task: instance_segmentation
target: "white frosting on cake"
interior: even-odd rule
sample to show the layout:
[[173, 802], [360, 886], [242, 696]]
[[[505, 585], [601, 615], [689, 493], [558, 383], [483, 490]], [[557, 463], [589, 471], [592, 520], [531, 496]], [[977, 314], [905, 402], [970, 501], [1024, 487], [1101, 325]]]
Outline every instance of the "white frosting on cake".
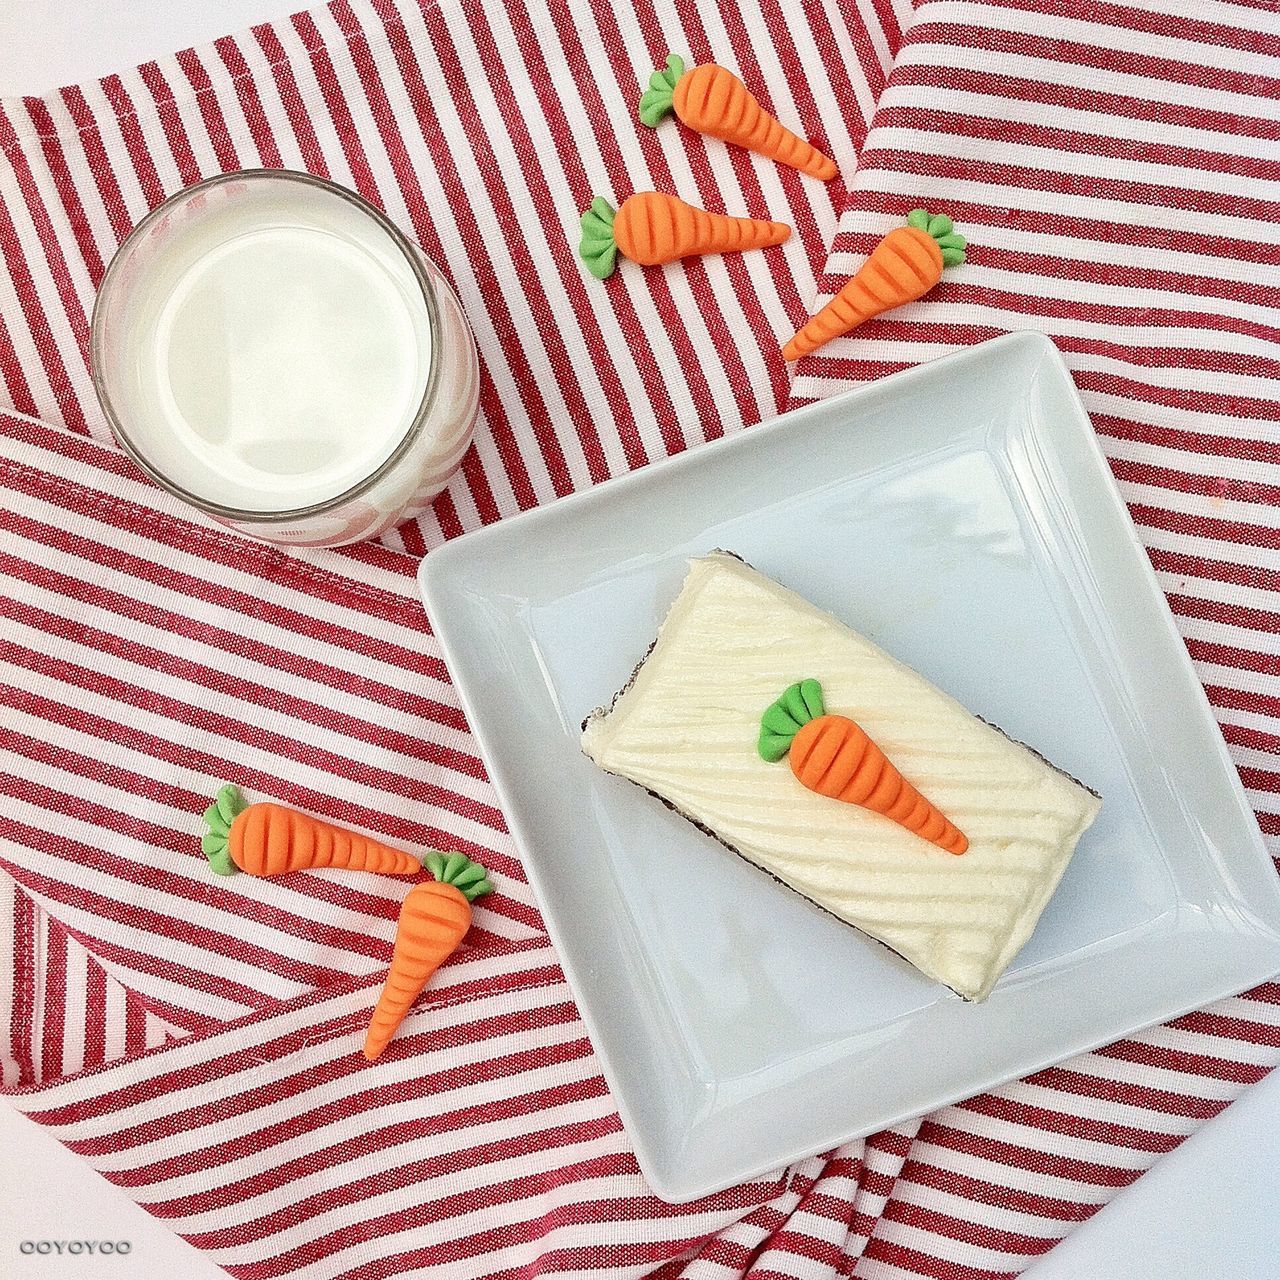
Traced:
[[[886, 944], [930, 976], [970, 999], [983, 1000], [1028, 937], [1101, 803], [1091, 792], [974, 716], [959, 703], [844, 624], [729, 555], [716, 553], [695, 561], [647, 659], [611, 709], [593, 712], [583, 732], [583, 749], [600, 767], [649, 789], [807, 898]], [[761, 714], [786, 686], [809, 676], [821, 681], [827, 711], [856, 720], [908, 779], [968, 836], [970, 849], [962, 857], [947, 853], [872, 811], [808, 791], [786, 763], [767, 764], [756, 751]]]

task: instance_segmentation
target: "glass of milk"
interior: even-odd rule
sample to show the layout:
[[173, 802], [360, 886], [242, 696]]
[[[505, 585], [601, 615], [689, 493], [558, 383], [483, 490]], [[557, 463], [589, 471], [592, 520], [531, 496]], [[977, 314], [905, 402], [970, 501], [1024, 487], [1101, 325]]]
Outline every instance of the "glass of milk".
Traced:
[[180, 192], [151, 212], [126, 239], [103, 278], [92, 318], [91, 365], [100, 402], [119, 443], [158, 484], [238, 532], [274, 542], [322, 547], [368, 539], [421, 511], [448, 481], [470, 443], [478, 404], [479, 366], [471, 331], [447, 282], [396, 227], [359, 196], [326, 180], [284, 170], [254, 170], [220, 175]]

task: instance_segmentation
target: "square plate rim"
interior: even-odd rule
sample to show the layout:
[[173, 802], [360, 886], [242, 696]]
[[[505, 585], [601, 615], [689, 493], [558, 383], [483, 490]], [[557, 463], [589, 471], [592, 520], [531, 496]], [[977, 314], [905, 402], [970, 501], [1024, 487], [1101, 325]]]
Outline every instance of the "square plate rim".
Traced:
[[[625, 1089], [619, 1087], [606, 1053], [601, 1050], [596, 1015], [559, 937], [561, 930], [535, 855], [536, 839], [529, 839], [519, 807], [509, 799], [502, 780], [506, 770], [490, 747], [491, 739], [483, 717], [474, 714], [470, 671], [460, 662], [446, 622], [437, 621], [438, 595], [456, 560], [465, 560], [480, 547], [528, 534], [529, 527], [575, 519], [578, 511], [612, 500], [623, 490], [646, 489], [674, 470], [707, 464], [707, 454], [794, 428], [801, 417], [824, 415], [834, 406], [853, 405], [944, 376], [948, 369], [984, 357], [1024, 354], [1025, 359], [1051, 363], [1070, 391], [1070, 408], [1084, 446], [1099, 467], [1099, 479], [1106, 500], [1120, 518], [1127, 543], [1137, 553], [1136, 565], [1161, 603], [1164, 627], [1176, 642], [1172, 652], [1195, 693], [1195, 716], [1209, 730], [1237, 803], [1251, 827], [1251, 849], [1240, 854], [1272, 861], [1222, 734], [1150, 562], [1061, 352], [1048, 336], [1036, 330], [1019, 330], [1000, 335], [783, 413], [726, 438], [694, 446], [569, 495], [500, 520], [441, 545], [424, 557], [418, 572], [419, 587], [449, 674], [502, 806], [503, 816], [543, 915], [549, 935], [646, 1181], [662, 1200], [683, 1204], [731, 1186], [760, 1178], [824, 1148], [808, 1143], [764, 1164], [753, 1163], [727, 1180], [684, 1184], [655, 1158], [648, 1131], [636, 1121]], [[974, 1088], [971, 1080], [939, 1096], [929, 1109], [946, 1106], [1195, 1009], [1237, 992], [1254, 978], [1212, 989], [1122, 1030], [1101, 1028], [1096, 1038], [1065, 1050], [1047, 1051], [1030, 1064], [996, 1068]], [[831, 1147], [916, 1117], [918, 1108], [832, 1138]], [[1280, 965], [1280, 915], [1276, 916], [1272, 941]], [[1280, 907], [1280, 885], [1271, 905]]]

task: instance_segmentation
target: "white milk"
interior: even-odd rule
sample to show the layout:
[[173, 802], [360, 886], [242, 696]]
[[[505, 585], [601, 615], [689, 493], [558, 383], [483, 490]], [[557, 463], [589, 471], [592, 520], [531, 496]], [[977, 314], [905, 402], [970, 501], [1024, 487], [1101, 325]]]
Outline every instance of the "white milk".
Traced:
[[[245, 513], [289, 512], [331, 501], [359, 486], [391, 457], [420, 414], [438, 344], [459, 347], [437, 353], [435, 402], [410, 451], [417, 471], [376, 499], [379, 518], [396, 516], [389, 506], [428, 498], [420, 481], [430, 478], [436, 492], [458, 460], [461, 425], [469, 439], [476, 390], [473, 345], [452, 293], [429, 267], [427, 286], [398, 241], [367, 211], [326, 186], [251, 174], [190, 193], [154, 218], [112, 268], [95, 319], [95, 370], [117, 432], [153, 473], [201, 503]], [[358, 522], [368, 537], [367, 501]]]

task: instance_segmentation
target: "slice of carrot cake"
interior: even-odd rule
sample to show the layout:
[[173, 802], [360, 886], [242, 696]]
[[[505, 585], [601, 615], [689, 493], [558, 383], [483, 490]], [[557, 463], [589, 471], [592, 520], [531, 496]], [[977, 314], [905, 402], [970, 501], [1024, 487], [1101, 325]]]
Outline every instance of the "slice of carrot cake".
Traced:
[[970, 1000], [983, 1000], [1031, 933], [1082, 835], [1100, 811], [1099, 797], [1030, 749], [1004, 735], [848, 626], [725, 552], [696, 559], [648, 654], [611, 706], [594, 711], [584, 726], [583, 749], [601, 768], [644, 787], [732, 849], [821, 907], [884, 943], [924, 972]]

